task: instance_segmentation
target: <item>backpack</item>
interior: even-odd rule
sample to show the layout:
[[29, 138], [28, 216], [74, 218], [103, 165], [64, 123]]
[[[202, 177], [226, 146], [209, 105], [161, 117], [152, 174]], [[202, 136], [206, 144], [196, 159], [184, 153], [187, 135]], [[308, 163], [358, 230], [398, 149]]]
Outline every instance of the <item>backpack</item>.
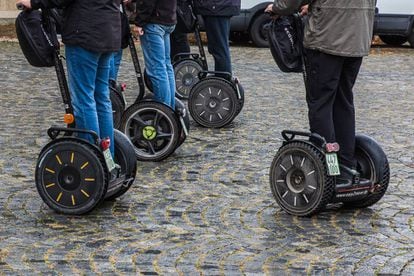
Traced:
[[304, 26], [302, 17], [298, 14], [293, 14], [295, 15], [282, 16], [272, 21], [268, 27], [268, 37], [270, 49], [273, 57], [276, 63], [282, 72], [303, 72], [303, 32]]
[[47, 18], [40, 10], [28, 10], [26, 11], [22, 11], [18, 16], [15, 23], [17, 36], [21, 49], [27, 60], [30, 64], [36, 67], [49, 67], [54, 66], [54, 54], [55, 50], [59, 49], [59, 44], [56, 33], [55, 24], [51, 18]]
[[178, 1], [177, 6], [177, 21], [176, 28], [178, 32], [185, 33], [191, 33], [195, 31], [196, 18], [193, 12], [193, 9], [189, 1]]

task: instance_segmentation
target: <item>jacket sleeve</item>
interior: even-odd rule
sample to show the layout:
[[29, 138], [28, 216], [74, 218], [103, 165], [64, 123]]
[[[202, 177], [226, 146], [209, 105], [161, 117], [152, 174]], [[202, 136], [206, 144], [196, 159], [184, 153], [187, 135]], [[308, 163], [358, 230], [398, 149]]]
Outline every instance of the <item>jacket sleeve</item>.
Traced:
[[142, 27], [143, 26], [147, 23], [152, 16], [156, 8], [158, 0], [137, 0], [136, 3], [136, 14], [135, 25]]
[[278, 15], [290, 15], [299, 10], [299, 8], [303, 5], [309, 4], [312, 0], [275, 0], [273, 6], [273, 12]]
[[62, 8], [67, 6], [76, 0], [31, 0], [31, 5], [33, 9], [48, 8]]

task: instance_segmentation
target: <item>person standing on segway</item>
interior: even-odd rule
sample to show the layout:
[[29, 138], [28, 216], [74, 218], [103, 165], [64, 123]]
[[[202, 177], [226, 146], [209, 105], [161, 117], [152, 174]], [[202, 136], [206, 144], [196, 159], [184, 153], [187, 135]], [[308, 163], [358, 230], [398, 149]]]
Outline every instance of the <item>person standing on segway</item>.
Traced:
[[154, 100], [170, 106], [174, 111], [175, 107], [175, 82], [174, 71], [171, 63], [170, 52], [170, 35], [174, 30], [177, 20], [176, 14], [177, 0], [141, 0], [136, 2], [136, 9], [137, 13], [135, 21], [134, 33], [139, 35], [144, 56], [146, 70], [153, 86]]
[[[121, 0], [100, 1], [96, 0], [78, 1], [72, 0], [17, 0], [16, 4], [24, 6], [28, 9], [55, 8], [63, 8], [64, 22], [61, 32], [65, 50], [70, 94], [77, 128], [96, 132], [100, 138], [109, 138], [111, 142], [110, 148], [113, 158], [114, 154], [114, 134], [111, 101], [109, 95], [109, 77], [110, 61], [114, 52], [121, 48], [121, 25], [119, 8]], [[88, 134], [84, 134], [84, 138], [93, 142], [93, 138]]]
[[218, 71], [232, 73], [231, 58], [229, 46], [230, 22], [231, 17], [240, 14], [241, 2], [240, 0], [218, 0], [212, 1], [198, 0], [194, 0], [194, 5], [195, 13], [202, 16], [207, 36], [209, 53], [213, 56], [215, 63], [215, 71]]
[[336, 179], [337, 186], [365, 185], [369, 184], [369, 180], [360, 178], [356, 170], [355, 149], [355, 113], [353, 95], [353, 87], [360, 69], [363, 57], [369, 54], [373, 30], [376, 0], [275, 0], [274, 4], [270, 4], [265, 11], [276, 15], [289, 15], [302, 8], [302, 15], [308, 12], [308, 19], [305, 26], [304, 40], [307, 80], [307, 99], [310, 131], [318, 134], [325, 138], [328, 143], [338, 142], [340, 146], [339, 156], [340, 168], [341, 173]]

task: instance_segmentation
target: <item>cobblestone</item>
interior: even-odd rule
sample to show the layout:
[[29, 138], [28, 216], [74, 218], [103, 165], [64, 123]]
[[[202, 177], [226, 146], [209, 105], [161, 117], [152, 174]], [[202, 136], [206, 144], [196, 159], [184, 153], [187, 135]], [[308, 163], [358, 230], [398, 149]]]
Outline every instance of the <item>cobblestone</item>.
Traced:
[[[288, 215], [279, 208], [271, 194], [268, 177], [269, 165], [281, 143], [280, 131], [284, 129], [307, 130], [307, 114], [302, 77], [298, 74], [283, 74], [276, 67], [268, 50], [240, 46], [232, 47], [234, 70], [246, 89], [246, 103], [242, 112], [230, 126], [219, 130], [199, 128], [193, 122], [190, 137], [171, 157], [161, 163], [140, 163], [135, 184], [125, 196], [113, 202], [106, 202], [87, 216], [75, 217], [57, 215], [41, 202], [34, 184], [34, 167], [40, 149], [48, 141], [46, 131], [51, 124], [61, 124], [63, 109], [54, 71], [49, 68], [32, 68], [25, 60], [16, 43], [0, 43], [0, 114], [0, 274], [136, 274], [151, 275], [166, 274], [181, 275], [204, 274], [208, 275], [301, 274], [317, 275], [342, 274], [368, 275], [381, 274], [414, 275], [414, 202], [412, 198], [414, 179], [414, 93], [414, 50], [407, 48], [374, 48], [371, 55], [365, 59], [355, 89], [355, 96], [358, 132], [375, 137], [387, 153], [391, 168], [391, 182], [387, 195], [377, 204], [365, 210], [345, 210], [332, 205], [327, 211], [311, 218], [297, 218]], [[126, 53], [119, 77], [128, 84], [127, 99], [132, 102], [137, 88], [130, 59]]]

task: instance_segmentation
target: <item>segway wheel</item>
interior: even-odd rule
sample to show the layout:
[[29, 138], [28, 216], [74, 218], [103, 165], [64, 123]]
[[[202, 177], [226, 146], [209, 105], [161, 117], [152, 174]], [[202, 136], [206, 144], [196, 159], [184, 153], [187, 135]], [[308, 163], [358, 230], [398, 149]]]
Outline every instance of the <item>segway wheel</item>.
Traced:
[[127, 192], [133, 184], [136, 177], [137, 166], [136, 157], [134, 151], [134, 147], [128, 137], [118, 130], [114, 130], [115, 154], [114, 160], [116, 164], [120, 165], [121, 169], [120, 177], [124, 177], [125, 179], [124, 183], [118, 191], [112, 195], [106, 198], [106, 200], [112, 200], [117, 198], [121, 196]]
[[282, 146], [279, 150], [272, 163], [270, 171], [270, 184], [273, 195], [280, 207], [290, 214], [298, 216], [309, 216], [317, 213], [325, 207], [333, 197], [334, 191], [334, 182], [333, 178], [328, 176], [327, 172], [327, 168], [324, 155], [314, 146], [306, 142], [296, 141]]
[[112, 106], [114, 128], [119, 128], [122, 116], [123, 113], [125, 109], [125, 105], [121, 95], [117, 92], [112, 89], [110, 89], [110, 98]]
[[182, 59], [177, 62], [173, 65], [174, 69], [176, 85], [176, 96], [182, 99], [188, 99], [190, 91], [195, 84], [199, 82], [199, 72], [203, 70], [199, 62], [193, 59]]
[[174, 152], [179, 138], [180, 132], [176, 115], [167, 105], [155, 102], [145, 101], [131, 105], [125, 112], [121, 121], [121, 130], [131, 141], [134, 146], [135, 153], [138, 160], [145, 161], [159, 161], [165, 159]]
[[357, 169], [360, 173], [361, 178], [370, 179], [373, 184], [373, 191], [368, 194], [366, 198], [358, 200], [359, 201], [344, 202], [344, 207], [363, 208], [371, 206], [378, 202], [385, 194], [389, 184], [390, 176], [390, 170], [388, 160], [384, 152], [378, 143], [371, 137], [364, 135], [356, 135], [356, 149], [355, 156], [357, 160]]
[[194, 86], [190, 92], [188, 103], [189, 110], [192, 117], [197, 123], [205, 127], [214, 128], [220, 128], [232, 122], [236, 116], [238, 100], [233, 85], [223, 79], [215, 78], [205, 78], [200, 81]]
[[91, 211], [104, 197], [106, 193], [108, 185], [108, 174], [103, 156], [99, 152], [97, 148], [88, 143], [78, 139], [73, 139], [61, 138], [60, 141], [54, 141], [46, 146], [41, 152], [37, 162], [35, 176], [37, 189], [44, 202], [52, 209], [59, 213], [74, 215], [80, 215]]

